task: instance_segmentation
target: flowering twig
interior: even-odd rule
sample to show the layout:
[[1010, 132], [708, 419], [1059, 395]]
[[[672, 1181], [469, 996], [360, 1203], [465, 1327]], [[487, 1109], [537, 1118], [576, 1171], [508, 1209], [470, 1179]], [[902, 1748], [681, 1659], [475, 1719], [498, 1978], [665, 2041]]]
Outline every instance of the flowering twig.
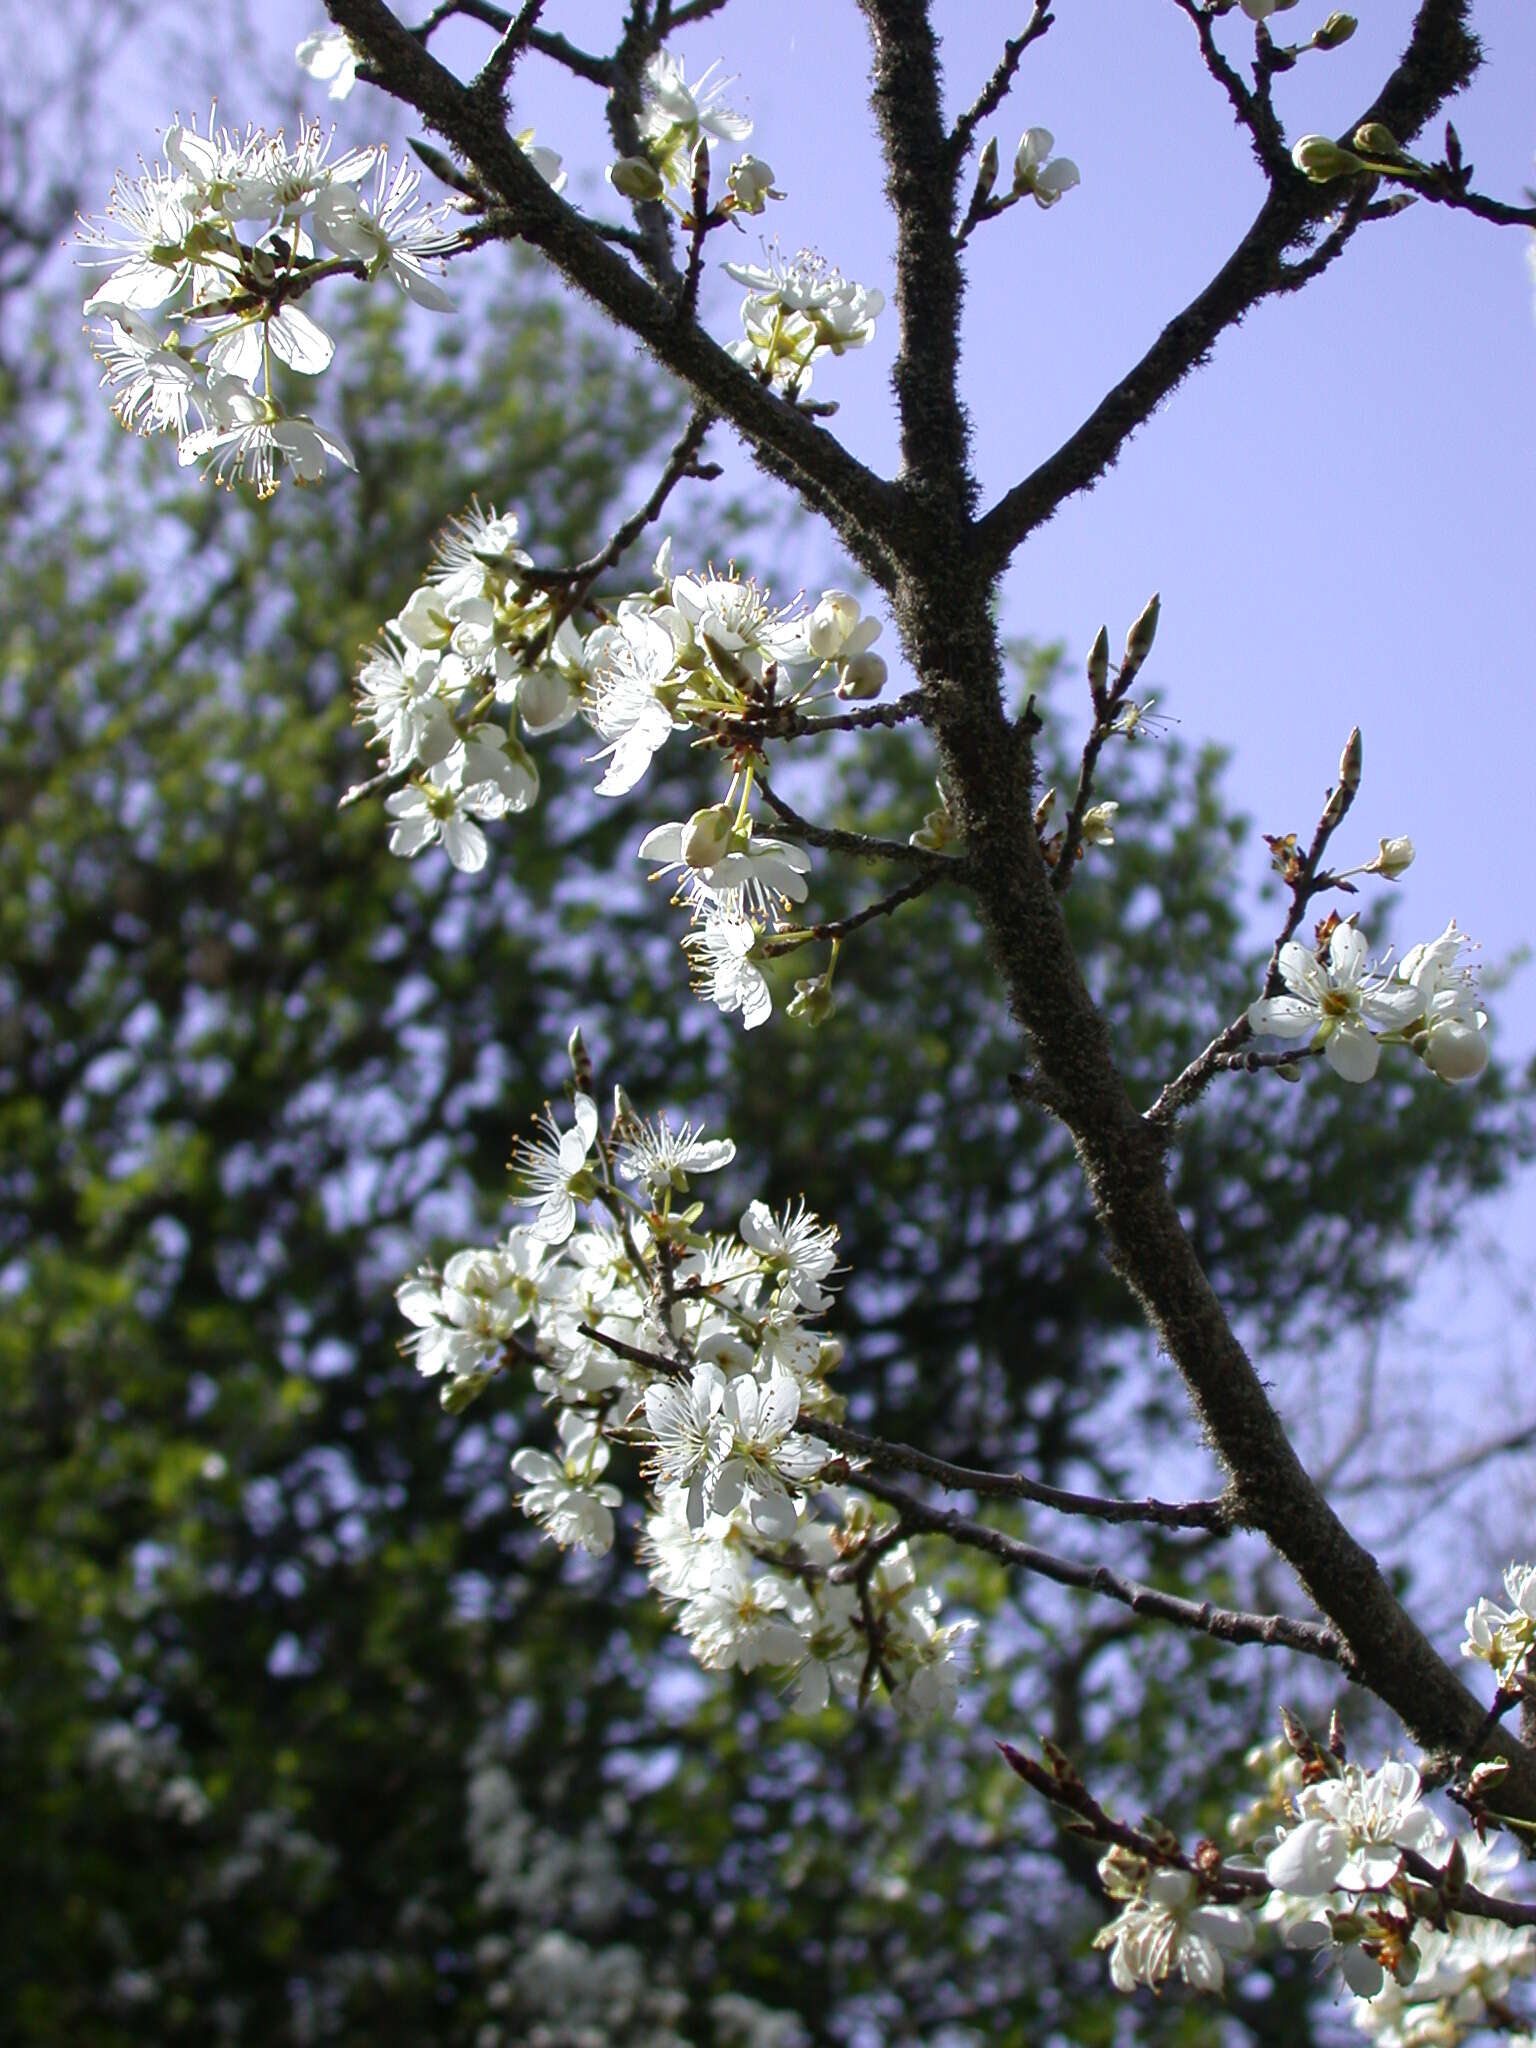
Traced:
[[[1334, 884], [1335, 876], [1319, 871], [1319, 863], [1332, 836], [1350, 809], [1360, 782], [1362, 749], [1359, 728], [1354, 728], [1341, 755], [1339, 780], [1328, 794], [1310, 845], [1303, 856], [1292, 855], [1284, 873], [1291, 892], [1286, 918], [1272, 946], [1262, 993], [1265, 998], [1276, 996], [1284, 985], [1279, 963], [1282, 949], [1293, 939], [1314, 896]], [[1246, 1012], [1226, 1026], [1180, 1074], [1167, 1084], [1144, 1114], [1144, 1121], [1155, 1127], [1165, 1127], [1205, 1090], [1217, 1073], [1238, 1063], [1229, 1058], [1253, 1035]], [[1290, 1050], [1277, 1060], [1261, 1054], [1251, 1055], [1254, 1066], [1282, 1065], [1299, 1056]]]
[[1110, 1523], [1138, 1522], [1177, 1528], [1199, 1528], [1225, 1534], [1233, 1525], [1231, 1505], [1224, 1497], [1175, 1503], [1152, 1500], [1134, 1501], [1078, 1494], [1018, 1475], [965, 1468], [909, 1446], [889, 1442], [844, 1425], [817, 1420], [807, 1428], [837, 1449], [855, 1454], [879, 1467], [906, 1470], [946, 1488], [995, 1497], [1024, 1499], [1067, 1514], [1092, 1517]]
[[956, 121], [948, 141], [952, 163], [957, 168], [963, 162], [978, 126], [996, 110], [1008, 93], [1023, 55], [1027, 48], [1053, 25], [1054, 17], [1049, 10], [1050, 0], [1036, 0], [1031, 18], [1019, 35], [1005, 40], [1003, 54], [989, 79], [973, 103]]
[[811, 845], [863, 859], [900, 861], [920, 868], [934, 877], [962, 875], [966, 866], [962, 857], [937, 854], [905, 842], [838, 828], [823, 827], [806, 820], [775, 791], [760, 768], [756, 773], [756, 785], [777, 816]]

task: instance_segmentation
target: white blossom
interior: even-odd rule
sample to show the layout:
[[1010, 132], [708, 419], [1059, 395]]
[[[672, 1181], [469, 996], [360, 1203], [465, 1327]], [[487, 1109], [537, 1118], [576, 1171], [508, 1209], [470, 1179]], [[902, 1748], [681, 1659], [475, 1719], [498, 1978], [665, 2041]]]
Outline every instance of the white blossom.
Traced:
[[345, 99], [355, 86], [359, 53], [344, 30], [322, 29], [310, 33], [296, 47], [295, 60], [300, 68], [328, 88], [328, 96], [333, 100]]
[[1050, 160], [1055, 143], [1051, 131], [1042, 127], [1031, 127], [1025, 131], [1015, 156], [1013, 174], [1013, 189], [1016, 194], [1031, 194], [1042, 209], [1050, 208], [1068, 191], [1081, 183], [1077, 165], [1069, 158]]
[[578, 1092], [573, 1099], [573, 1128], [561, 1132], [548, 1108], [535, 1122], [545, 1135], [535, 1140], [518, 1139], [514, 1152], [514, 1165], [529, 1192], [517, 1199], [539, 1210], [528, 1232], [533, 1239], [550, 1244], [564, 1244], [576, 1226], [575, 1202], [591, 1200], [597, 1186], [587, 1160], [596, 1141], [599, 1119], [595, 1103], [586, 1095]]
[[745, 916], [723, 909], [706, 914], [701, 924], [683, 938], [683, 947], [688, 951], [698, 992], [726, 1015], [740, 1014], [745, 1028], [752, 1029], [767, 1021], [773, 1008], [767, 981], [750, 957], [758, 935], [755, 927]]
[[1289, 994], [1251, 1004], [1246, 1016], [1253, 1031], [1288, 1039], [1311, 1035], [1324, 1045], [1327, 1062], [1345, 1080], [1362, 1084], [1375, 1076], [1380, 1049], [1369, 1027], [1374, 1024], [1400, 1030], [1415, 1020], [1423, 1005], [1418, 993], [1369, 974], [1368, 942], [1352, 923], [1339, 923], [1331, 934], [1327, 965], [1304, 945], [1290, 940], [1281, 948], [1278, 965]]
[[451, 310], [454, 301], [429, 273], [429, 267], [441, 270], [444, 257], [458, 245], [459, 234], [446, 205], [431, 207], [417, 203], [422, 173], [412, 164], [401, 161], [391, 177], [386, 156], [380, 154], [371, 206], [354, 191], [335, 184], [326, 191], [315, 208], [314, 225], [317, 238], [336, 254], [364, 262], [370, 276], [387, 275], [409, 300], [432, 310]]
[[1419, 1772], [1409, 1764], [1391, 1759], [1372, 1774], [1355, 1765], [1344, 1766], [1341, 1776], [1301, 1787], [1292, 1800], [1299, 1824], [1286, 1830], [1265, 1863], [1265, 1874], [1277, 1891], [1303, 1899], [1320, 1898], [1332, 1890], [1371, 1891], [1388, 1885], [1401, 1869], [1403, 1849], [1427, 1852], [1444, 1834], [1423, 1801]]
[[1175, 1970], [1195, 1991], [1217, 1992], [1224, 1986], [1226, 1956], [1247, 1954], [1254, 1942], [1253, 1918], [1240, 1907], [1204, 1903], [1195, 1874], [1181, 1869], [1157, 1869], [1148, 1874], [1142, 1893], [1128, 1901], [1117, 1918], [1095, 1936], [1094, 1947], [1109, 1950], [1111, 1982], [1124, 1993], [1140, 1985], [1158, 1988]]
[[1503, 1573], [1508, 1608], [1481, 1596], [1466, 1614], [1467, 1636], [1461, 1646], [1462, 1655], [1489, 1663], [1501, 1685], [1521, 1676], [1536, 1644], [1536, 1565], [1511, 1563]]
[[617, 1158], [617, 1170], [622, 1179], [644, 1181], [654, 1199], [666, 1194], [688, 1192], [688, 1174], [717, 1171], [734, 1160], [736, 1147], [731, 1139], [705, 1140], [702, 1129], [687, 1121], [675, 1130], [663, 1116], [650, 1124], [632, 1116], [626, 1117], [619, 1128], [622, 1142]]
[[593, 1419], [569, 1408], [560, 1415], [557, 1426], [562, 1451], [559, 1458], [534, 1448], [520, 1449], [511, 1460], [512, 1471], [527, 1484], [520, 1502], [524, 1512], [541, 1523], [552, 1540], [563, 1548], [578, 1545], [594, 1556], [606, 1554], [614, 1539], [613, 1509], [622, 1503], [619, 1488], [598, 1480], [610, 1459], [610, 1449]]

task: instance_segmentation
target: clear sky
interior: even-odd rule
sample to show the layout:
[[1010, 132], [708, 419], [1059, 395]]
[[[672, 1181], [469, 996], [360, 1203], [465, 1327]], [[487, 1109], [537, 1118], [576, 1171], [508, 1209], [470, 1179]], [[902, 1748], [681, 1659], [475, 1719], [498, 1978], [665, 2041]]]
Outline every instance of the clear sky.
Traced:
[[[1419, 859], [1398, 890], [1397, 938], [1432, 937], [1453, 913], [1496, 963], [1536, 937], [1531, 868], [1536, 523], [1530, 479], [1536, 444], [1536, 339], [1528, 236], [1422, 204], [1362, 232], [1335, 267], [1299, 296], [1262, 306], [1138, 436], [1106, 483], [1068, 506], [1018, 557], [1004, 585], [1005, 626], [1083, 652], [1102, 619], [1115, 646], [1153, 588], [1163, 593], [1162, 627], [1145, 680], [1191, 740], [1231, 750], [1230, 793], [1262, 830], [1309, 832], [1351, 724], [1364, 728], [1366, 784], [1337, 853], [1363, 861], [1381, 835], [1412, 833]], [[1083, 182], [1048, 214], [1026, 203], [980, 230], [972, 243], [964, 382], [988, 501], [1052, 451], [1222, 262], [1258, 208], [1262, 184], [1224, 98], [1200, 64], [1190, 23], [1169, 0], [1060, 0], [1056, 27], [1029, 52], [994, 132], [1006, 165], [1025, 125], [1049, 126]], [[808, 244], [862, 282], [890, 289], [891, 231], [866, 93], [867, 37], [852, 0], [739, 0], [676, 42], [692, 77], [718, 57], [787, 198], [761, 223], [791, 251]], [[1453, 113], [1480, 189], [1516, 201], [1531, 181], [1536, 128], [1536, 7], [1487, 0], [1475, 10], [1490, 61]], [[1338, 52], [1308, 54], [1275, 88], [1289, 134], [1344, 131], [1369, 102], [1407, 36], [1410, 0], [1359, 0], [1360, 33]], [[596, 92], [531, 59], [516, 76], [516, 116], [567, 158], [575, 195], [612, 197], [594, 181], [609, 153]], [[896, 437], [888, 377], [895, 322], [887, 315], [872, 350], [818, 367], [816, 395], [841, 402], [833, 428], [867, 463], [893, 469]], [[939, 0], [951, 111], [968, 103], [1029, 9], [988, 0]], [[286, 81], [287, 102], [249, 104], [230, 74], [220, 111], [236, 122], [326, 108], [284, 64], [296, 36], [321, 21], [320, 1], [284, 0], [258, 17], [268, 63], [235, 71]], [[204, 49], [199, 78], [130, 91], [148, 126], [113, 138], [117, 155], [150, 150], [174, 104], [189, 112], [219, 63]], [[1521, 1063], [1536, 1052], [1536, 969], [1493, 998], [1500, 1052]], [[617, 0], [549, 0], [544, 23], [592, 49], [612, 46]], [[1536, 1190], [1528, 1186], [1492, 1220], [1519, 1277], [1529, 1268]], [[1424, 1310], [1499, 1319], [1486, 1285], [1440, 1274]], [[372, 139], [375, 97], [362, 88], [337, 113], [347, 140]], [[1329, 9], [1310, 0], [1273, 20], [1279, 39], [1305, 39]], [[734, 335], [739, 289], [721, 281], [704, 298], [716, 333]], [[834, 553], [806, 555], [806, 581], [835, 584], [847, 572]], [[442, 47], [473, 63], [486, 33], [463, 24]], [[1227, 49], [1239, 53], [1252, 32], [1236, 13], [1221, 26]]]

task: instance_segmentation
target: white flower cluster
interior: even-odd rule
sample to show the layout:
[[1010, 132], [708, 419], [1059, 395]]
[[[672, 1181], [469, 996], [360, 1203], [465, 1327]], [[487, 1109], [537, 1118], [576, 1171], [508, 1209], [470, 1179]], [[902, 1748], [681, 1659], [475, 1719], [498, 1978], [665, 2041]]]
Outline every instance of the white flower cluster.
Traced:
[[730, 346], [730, 353], [765, 381], [783, 387], [791, 397], [809, 390], [813, 364], [821, 358], [865, 346], [873, 337], [876, 318], [885, 305], [882, 292], [851, 282], [812, 251], [802, 249], [791, 263], [784, 260], [776, 244], [766, 248], [762, 264], [725, 264], [725, 274], [748, 289], [741, 313], [744, 335]]
[[274, 364], [313, 378], [331, 363], [335, 345], [298, 302], [318, 279], [342, 267], [371, 278], [387, 276], [413, 301], [439, 309], [452, 303], [430, 274], [457, 240], [443, 213], [418, 203], [419, 172], [403, 163], [391, 175], [384, 150], [366, 147], [331, 158], [331, 138], [316, 124], [303, 126], [293, 147], [279, 134], [212, 128], [206, 136], [176, 119], [163, 137], [164, 161], [137, 178], [118, 178], [104, 220], [81, 222], [80, 241], [106, 254], [92, 260], [111, 269], [83, 304], [119, 420], [140, 432], [175, 432], [182, 464], [198, 463], [220, 483], [247, 478], [264, 498], [274, 490], [284, 464], [301, 483], [317, 480], [330, 462], [355, 467], [344, 444], [308, 417], [285, 412], [274, 389]]
[[[393, 852], [410, 857], [439, 842], [457, 868], [478, 871], [488, 856], [482, 821], [526, 810], [539, 794], [538, 769], [520, 737], [490, 717], [492, 705], [514, 708], [529, 737], [544, 735], [581, 715], [600, 740], [598, 794], [619, 796], [638, 786], [657, 752], [675, 732], [714, 732], [723, 718], [787, 713], [827, 686], [845, 700], [877, 696], [888, 673], [873, 645], [881, 629], [846, 591], [828, 589], [813, 606], [776, 607], [755, 583], [732, 574], [672, 575], [669, 543], [657, 555], [655, 588], [626, 597], [584, 636], [545, 588], [525, 580], [531, 559], [517, 546], [517, 520], [474, 504], [443, 535], [426, 581], [384, 629], [357, 676], [358, 715], [385, 754], [384, 772], [412, 779], [387, 799]], [[759, 938], [808, 894], [809, 857], [801, 848], [754, 830], [751, 759], [735, 767], [726, 801], [647, 832], [637, 851], [660, 875], [677, 875], [675, 900], [690, 911], [691, 928], [684, 941], [701, 994], [752, 1029], [771, 1015], [771, 994], [754, 954]]]
[[1507, 1609], [1482, 1596], [1466, 1613], [1467, 1638], [1461, 1646], [1462, 1655], [1489, 1663], [1500, 1686], [1512, 1689], [1523, 1681], [1536, 1641], [1536, 1565], [1510, 1563], [1503, 1576], [1509, 1604]]
[[1192, 1862], [1162, 1865], [1117, 1845], [1100, 1862], [1100, 1879], [1122, 1910], [1094, 1941], [1109, 1952], [1112, 1982], [1124, 1992], [1141, 1985], [1157, 1988], [1175, 1974], [1197, 1990], [1220, 1991], [1230, 1959], [1251, 1953], [1260, 1928], [1273, 1929], [1289, 1948], [1315, 1952], [1333, 1965], [1351, 1998], [1353, 2023], [1383, 2048], [1452, 2048], [1480, 2025], [1515, 2023], [1506, 2000], [1515, 1978], [1536, 1975], [1536, 1929], [1442, 1909], [1407, 1866], [1411, 1854], [1440, 1875], [1450, 1897], [1469, 1886], [1488, 1898], [1509, 1897], [1507, 1879], [1519, 1857], [1474, 1833], [1454, 1837], [1426, 1805], [1418, 1770], [1395, 1759], [1369, 1773], [1306, 1740], [1281, 1740], [1251, 1752], [1247, 1762], [1267, 1779], [1264, 1795], [1226, 1823], [1233, 1848], [1262, 1856], [1262, 1869], [1225, 1859], [1208, 1843]]
[[[344, 442], [305, 414], [288, 412], [277, 394], [275, 365], [309, 378], [320, 375], [334, 359], [334, 343], [299, 302], [317, 283], [338, 273], [391, 281], [412, 303], [442, 312], [454, 303], [436, 277], [460, 242], [450, 203], [430, 207], [419, 198], [421, 173], [407, 161], [392, 168], [382, 145], [331, 154], [334, 136], [307, 122], [291, 147], [281, 131], [215, 129], [212, 114], [207, 135], [176, 118], [163, 134], [163, 159], [137, 177], [118, 177], [103, 219], [81, 221], [81, 246], [106, 253], [81, 260], [110, 272], [83, 303], [116, 417], [136, 431], [175, 433], [180, 461], [223, 483], [248, 480], [263, 499], [275, 490], [285, 467], [300, 484], [319, 480], [330, 464], [356, 468]], [[355, 79], [356, 56], [344, 36], [321, 34], [299, 45], [300, 63], [341, 98]], [[553, 152], [533, 150], [531, 136], [518, 138], [543, 175], [556, 183], [560, 164]]]
[[1341, 1078], [1358, 1084], [1371, 1080], [1378, 1069], [1381, 1043], [1408, 1045], [1442, 1081], [1476, 1080], [1488, 1063], [1487, 1018], [1472, 970], [1461, 963], [1462, 950], [1470, 943], [1452, 920], [1438, 939], [1410, 948], [1393, 974], [1373, 972], [1367, 942], [1353, 922], [1335, 923], [1328, 938], [1326, 958], [1294, 940], [1282, 946], [1277, 964], [1289, 993], [1253, 1003], [1246, 1016], [1254, 1032], [1288, 1039], [1309, 1037]]
[[[735, 1147], [685, 1126], [640, 1122], [620, 1093], [607, 1131], [589, 1094], [576, 1093], [571, 1127], [547, 1115], [515, 1158], [534, 1217], [493, 1246], [457, 1251], [440, 1273], [424, 1269], [397, 1291], [418, 1370], [447, 1378], [442, 1405], [458, 1412], [519, 1354], [531, 1362], [533, 1385], [557, 1411], [558, 1450], [519, 1449], [513, 1460], [525, 1510], [554, 1542], [603, 1555], [613, 1543], [620, 1490], [604, 1477], [615, 1442], [639, 1451], [653, 1494], [644, 1538], [653, 1582], [706, 1668], [769, 1666], [795, 1678], [800, 1705], [820, 1708], [838, 1691], [863, 1695], [878, 1677], [902, 1711], [928, 1712], [952, 1699], [966, 1623], [940, 1625], [936, 1595], [919, 1584], [910, 1552], [855, 1487], [823, 1481], [831, 1454], [814, 1427], [841, 1408], [827, 1381], [842, 1352], [816, 1325], [831, 1302], [837, 1232], [800, 1206], [777, 1213], [753, 1201], [732, 1233], [703, 1231], [689, 1178], [728, 1165]], [[603, 1219], [578, 1223], [578, 1207], [595, 1208]]]

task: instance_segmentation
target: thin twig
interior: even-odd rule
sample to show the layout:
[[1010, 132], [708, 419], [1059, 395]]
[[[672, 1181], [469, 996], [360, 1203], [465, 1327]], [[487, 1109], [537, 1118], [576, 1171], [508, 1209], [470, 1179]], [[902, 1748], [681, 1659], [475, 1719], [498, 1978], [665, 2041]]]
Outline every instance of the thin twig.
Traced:
[[1023, 1499], [1067, 1514], [1092, 1517], [1110, 1523], [1139, 1522], [1174, 1528], [1199, 1528], [1225, 1534], [1233, 1527], [1231, 1503], [1224, 1497], [1173, 1503], [1155, 1500], [1131, 1501], [1069, 1492], [1020, 1475], [965, 1468], [909, 1446], [889, 1442], [841, 1424], [806, 1420], [806, 1430], [839, 1450], [865, 1458], [876, 1466], [905, 1470], [952, 1490], [962, 1490], [986, 1496]]
[[[1359, 735], [1357, 727], [1346, 744], [1339, 783], [1330, 790], [1309, 848], [1287, 874], [1292, 896], [1286, 918], [1273, 944], [1260, 998], [1273, 998], [1285, 987], [1279, 961], [1283, 948], [1294, 936], [1314, 896], [1334, 884], [1334, 876], [1319, 871], [1320, 860], [1332, 836], [1352, 806], [1359, 779], [1358, 758], [1352, 776], [1341, 773], [1352, 752], [1358, 757]], [[1231, 1057], [1253, 1034], [1245, 1012], [1219, 1032], [1186, 1068], [1165, 1086], [1143, 1117], [1152, 1126], [1166, 1126], [1205, 1090], [1217, 1073], [1236, 1064]], [[1282, 1065], [1304, 1055], [1291, 1050], [1277, 1059], [1254, 1054], [1254, 1065]]]
[[1019, 35], [1005, 41], [1003, 55], [986, 84], [973, 103], [957, 120], [948, 140], [952, 163], [957, 168], [963, 161], [979, 125], [995, 111], [1009, 91], [1025, 50], [1052, 26], [1055, 17], [1049, 11], [1050, 0], [1036, 0], [1031, 18]]
[[777, 816], [810, 844], [826, 851], [838, 852], [869, 860], [894, 860], [919, 867], [937, 877], [941, 874], [959, 876], [965, 865], [962, 857], [936, 854], [905, 842], [838, 828], [821, 827], [804, 818], [776, 792], [759, 766], [755, 773], [756, 784]]
[[515, 19], [509, 23], [493, 51], [471, 83], [471, 90], [499, 104], [519, 58], [527, 48], [546, 0], [526, 0]]
[[942, 878], [938, 872], [928, 872], [867, 906], [862, 910], [842, 918], [795, 928], [759, 945], [755, 951], [760, 955], [772, 956], [795, 950], [807, 943], [840, 939], [867, 924], [890, 914], [935, 886]]
[[896, 1508], [912, 1529], [945, 1537], [1054, 1582], [1114, 1599], [1138, 1614], [1234, 1644], [1255, 1643], [1286, 1648], [1326, 1661], [1352, 1673], [1356, 1663], [1348, 1646], [1331, 1624], [1281, 1615], [1228, 1609], [1169, 1593], [1134, 1580], [1103, 1564], [1089, 1564], [1055, 1555], [952, 1510], [933, 1508], [904, 1488], [860, 1470], [855, 1482], [860, 1489]]
[[696, 409], [684, 431], [674, 445], [656, 485], [642, 507], [624, 521], [596, 553], [570, 568], [520, 568], [518, 579], [540, 589], [570, 590], [572, 605], [579, 602], [601, 574], [616, 564], [641, 533], [659, 517], [673, 489], [686, 477], [702, 475], [695, 459], [716, 417], [703, 407]]

